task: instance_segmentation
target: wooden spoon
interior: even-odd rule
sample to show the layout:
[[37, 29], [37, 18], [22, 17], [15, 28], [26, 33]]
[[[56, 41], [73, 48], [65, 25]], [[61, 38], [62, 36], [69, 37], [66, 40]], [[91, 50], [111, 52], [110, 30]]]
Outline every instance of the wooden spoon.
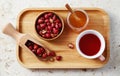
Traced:
[[69, 4], [67, 4], [64, 6], [68, 9], [69, 13], [70, 11], [72, 15], [73, 13], [73, 17], [74, 16], [76, 20], [80, 20], [80, 19], [72, 9]]
[[50, 52], [51, 51], [47, 49], [43, 44], [39, 43], [40, 42], [36, 40], [28, 34], [24, 34], [20, 33], [17, 31], [16, 30], [12, 25], [13, 24], [9, 23], [4, 27], [3, 32], [3, 33], [8, 35], [12, 37], [16, 40], [18, 45], [20, 45], [23, 49], [28, 51], [33, 55], [39, 59], [43, 60], [47, 60], [42, 58], [41, 58], [35, 55], [25, 44], [28, 40], [29, 40], [43, 47], [46, 51], [46, 52]]

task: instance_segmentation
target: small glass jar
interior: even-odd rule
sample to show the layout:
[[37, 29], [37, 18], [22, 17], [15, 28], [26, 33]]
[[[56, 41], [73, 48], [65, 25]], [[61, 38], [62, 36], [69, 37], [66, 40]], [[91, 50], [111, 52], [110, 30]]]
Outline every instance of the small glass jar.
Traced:
[[[79, 18], [82, 19], [82, 17], [79, 17], [80, 15], [79, 13], [82, 13], [82, 15], [84, 15], [83, 18], [86, 18], [86, 20], [85, 21], [84, 24], [81, 26], [80, 27], [75, 27], [75, 25], [72, 25], [77, 23], [75, 21], [72, 21], [70, 20], [71, 17], [70, 17], [73, 14], [69, 12], [67, 17], [67, 23], [69, 27], [74, 31], [79, 33], [80, 31], [84, 30], [87, 26], [89, 21], [89, 17], [88, 17], [88, 14], [86, 13], [87, 12], [81, 9], [76, 9], [74, 11], [75, 12], [77, 17]], [[76, 26], [79, 26], [80, 24], [77, 25]], [[74, 23], [71, 23], [71, 22], [74, 22]], [[77, 14], [76, 12], [78, 12]], [[79, 15], [78, 14], [79, 14]], [[71, 21], [71, 22], [70, 21]]]

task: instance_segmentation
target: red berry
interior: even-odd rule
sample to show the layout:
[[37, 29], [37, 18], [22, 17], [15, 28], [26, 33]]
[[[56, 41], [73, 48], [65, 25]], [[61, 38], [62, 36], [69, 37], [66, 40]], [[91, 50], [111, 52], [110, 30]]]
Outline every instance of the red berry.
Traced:
[[52, 27], [51, 26], [47, 26], [47, 30], [50, 31], [52, 30]]
[[57, 23], [55, 26], [56, 29], [59, 29], [59, 25]]
[[43, 30], [46, 26], [46, 24], [40, 24], [40, 26]]
[[43, 21], [45, 20], [39, 19], [38, 20], [38, 24], [45, 22]]
[[47, 57], [47, 53], [44, 53], [42, 56], [42, 58], [46, 58]]
[[36, 44], [34, 44], [34, 48], [33, 46], [34, 50], [37, 50], [38, 49], [38, 45]]
[[72, 43], [68, 43], [67, 46], [72, 49], [74, 49], [74, 44]]
[[53, 15], [52, 14], [51, 12], [49, 13], [48, 14], [49, 17]]
[[52, 22], [51, 27], [55, 27], [55, 24], [53, 23]]
[[46, 14], [43, 16], [47, 19], [50, 17], [48, 16], [50, 15]]
[[51, 26], [51, 23], [49, 22], [46, 23], [48, 24], [46, 25]]
[[49, 38], [52, 36], [48, 33], [44, 34], [47, 36], [44, 37]]
[[46, 50], [42, 47], [40, 48], [42, 52], [43, 54], [45, 51]]
[[32, 45], [28, 47], [31, 51], [33, 50], [33, 46]]
[[37, 55], [43, 54], [42, 53], [42, 52], [41, 48], [38, 48], [37, 51]]
[[46, 23], [49, 22], [49, 19], [46, 19], [45, 21]]
[[62, 29], [62, 24], [61, 23], [58, 24], [60, 29], [61, 27]]
[[56, 60], [59, 61], [63, 60], [62, 59], [62, 56], [56, 56]]
[[48, 56], [56, 56], [55, 52], [53, 51], [52, 51], [48, 53]]
[[57, 30], [59, 29], [53, 28], [53, 32], [54, 34], [58, 34], [59, 31]]
[[48, 31], [46, 32], [50, 34], [51, 32], [52, 31]]
[[57, 18], [55, 14], [52, 19], [55, 20], [57, 20], [55, 19]]
[[60, 20], [58, 19], [54, 21], [57, 23], [60, 23]]

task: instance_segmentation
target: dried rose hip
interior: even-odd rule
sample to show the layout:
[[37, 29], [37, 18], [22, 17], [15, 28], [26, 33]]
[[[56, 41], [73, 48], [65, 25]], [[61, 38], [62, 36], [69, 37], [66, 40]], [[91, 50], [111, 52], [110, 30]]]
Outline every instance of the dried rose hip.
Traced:
[[39, 59], [41, 57], [43, 59], [49, 59], [49, 61], [53, 62], [54, 60], [53, 56], [54, 58], [55, 56], [57, 61], [61, 61], [62, 57], [63, 56], [56, 56], [56, 53], [53, 51], [48, 52], [41, 46], [29, 40], [25, 43], [25, 44]]
[[33, 46], [31, 45], [28, 47], [31, 51], [33, 48]]
[[34, 50], [37, 50], [38, 49], [38, 45], [36, 44], [34, 44]]
[[42, 37], [48, 39], [56, 37], [61, 31], [62, 29], [62, 23], [60, 19], [55, 13], [51, 12], [46, 12], [42, 14], [37, 18], [35, 26], [37, 33]]
[[45, 49], [41, 46], [29, 40], [24, 44], [34, 53], [35, 53], [36, 56], [40, 56], [44, 53], [46, 52]]
[[67, 46], [72, 49], [74, 49], [74, 44], [72, 43], [68, 43]]
[[53, 51], [52, 51], [48, 53], [48, 56], [56, 56], [55, 52]]
[[62, 59], [62, 56], [56, 56], [56, 60], [59, 61], [63, 60]]
[[48, 56], [47, 53], [44, 53], [42, 56], [42, 58], [46, 58]]
[[38, 47], [36, 54], [37, 52], [37, 56], [38, 55], [42, 54], [42, 50], [39, 48]]

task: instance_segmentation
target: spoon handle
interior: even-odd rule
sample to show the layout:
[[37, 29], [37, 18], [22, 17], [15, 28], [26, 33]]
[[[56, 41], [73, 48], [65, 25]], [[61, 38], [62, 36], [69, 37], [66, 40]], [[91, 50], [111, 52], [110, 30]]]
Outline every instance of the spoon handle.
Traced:
[[68, 10], [69, 11], [73, 14], [74, 18], [79, 21], [80, 19], [72, 9], [69, 5], [70, 4], [66, 4], [65, 6]]
[[67, 4], [65, 5], [68, 10], [72, 13], [74, 13], [74, 12], [70, 6], [68, 5], [70, 4]]
[[17, 31], [16, 30], [12, 25], [13, 24], [9, 23], [3, 28], [3, 33], [8, 35], [16, 39], [17, 40], [18, 40], [24, 35], [22, 34]]

